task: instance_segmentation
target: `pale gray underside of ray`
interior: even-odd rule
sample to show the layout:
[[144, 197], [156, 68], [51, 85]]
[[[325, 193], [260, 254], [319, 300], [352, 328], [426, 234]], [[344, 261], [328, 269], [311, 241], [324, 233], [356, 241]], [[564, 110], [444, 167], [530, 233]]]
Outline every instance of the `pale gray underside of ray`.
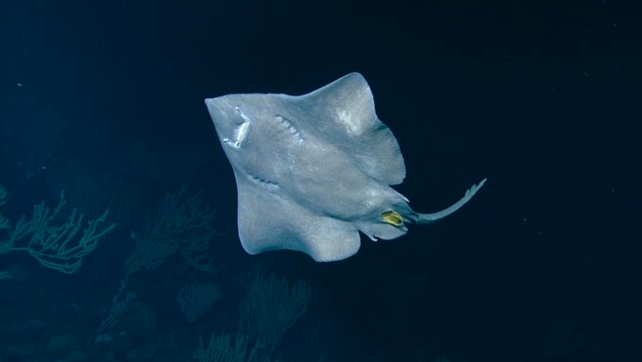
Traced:
[[237, 182], [239, 233], [242, 244], [246, 251], [253, 254], [269, 250], [287, 249], [305, 252], [319, 262], [344, 259], [356, 253], [360, 245], [359, 230], [372, 239], [393, 239], [407, 233], [406, 223], [427, 223], [449, 215], [468, 202], [484, 183], [472, 187], [460, 201], [443, 211], [433, 214], [418, 214], [407, 205], [407, 199], [389, 186], [401, 183], [405, 176], [405, 165], [397, 142], [391, 131], [376, 117], [372, 93], [364, 78], [359, 73], [352, 73], [307, 95], [293, 96], [278, 94], [249, 94], [231, 95], [205, 100], [224, 150], [233, 168]]

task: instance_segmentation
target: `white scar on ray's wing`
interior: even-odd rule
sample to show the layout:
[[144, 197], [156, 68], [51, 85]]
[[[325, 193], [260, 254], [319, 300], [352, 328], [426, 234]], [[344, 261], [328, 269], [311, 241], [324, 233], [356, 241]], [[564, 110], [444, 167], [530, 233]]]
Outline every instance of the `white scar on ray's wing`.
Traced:
[[227, 138], [223, 138], [223, 142], [228, 145], [237, 149], [241, 147], [243, 142], [245, 139], [249, 130], [250, 122], [249, 118], [245, 116], [239, 107], [235, 107], [236, 112], [240, 115], [243, 120], [243, 122], [235, 128], [233, 140]]

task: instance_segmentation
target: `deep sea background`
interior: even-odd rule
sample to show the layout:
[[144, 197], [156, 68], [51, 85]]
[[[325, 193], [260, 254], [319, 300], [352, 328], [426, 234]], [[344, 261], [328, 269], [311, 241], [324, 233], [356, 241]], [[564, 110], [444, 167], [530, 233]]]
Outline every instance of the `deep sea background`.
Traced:
[[[71, 275], [44, 267], [23, 250], [0, 254], [0, 271], [9, 271], [11, 278], [0, 280], [0, 361], [192, 361], [200, 337], [207, 340], [212, 333], [238, 333], [238, 305], [257, 276], [274, 275], [289, 281], [302, 280], [312, 291], [308, 311], [287, 331], [271, 357], [280, 361], [642, 361], [642, 273], [640, 268], [642, 233], [642, 125], [642, 5], [624, 1], [374, 1], [352, 0], [298, 1], [0, 0], [0, 182], [9, 194], [0, 211], [13, 223], [42, 201], [54, 208], [63, 188], [71, 206], [87, 214], [107, 208], [123, 220], [84, 259], [81, 270]], [[236, 230], [236, 187], [232, 173], [202, 99], [232, 93], [268, 93], [305, 94], [355, 70], [363, 74], [373, 91], [378, 118], [393, 130], [406, 160], [407, 178], [397, 189], [410, 199], [415, 211], [438, 211], [460, 198], [466, 189], [487, 176], [488, 182], [469, 204], [438, 224], [414, 227], [402, 238], [374, 243], [362, 236], [361, 251], [341, 262], [317, 263], [304, 254], [280, 250], [252, 256], [242, 250]], [[177, 253], [153, 271], [142, 270], [128, 277], [127, 289], [135, 294], [120, 323], [106, 331], [97, 332], [125, 278], [123, 267], [148, 219], [168, 192], [175, 193], [184, 185], [217, 213], [212, 226], [221, 233], [208, 244], [213, 272], [192, 269]], [[209, 281], [219, 286], [222, 295], [209, 312], [189, 324], [175, 301], [179, 288], [193, 281]], [[128, 192], [122, 203], [108, 200], [116, 181]], [[101, 344], [97, 337], [105, 332], [123, 343]], [[51, 156], [40, 164], [31, 162], [37, 152]], [[145, 330], [134, 339], [132, 324]], [[130, 353], [147, 348], [148, 355]]]

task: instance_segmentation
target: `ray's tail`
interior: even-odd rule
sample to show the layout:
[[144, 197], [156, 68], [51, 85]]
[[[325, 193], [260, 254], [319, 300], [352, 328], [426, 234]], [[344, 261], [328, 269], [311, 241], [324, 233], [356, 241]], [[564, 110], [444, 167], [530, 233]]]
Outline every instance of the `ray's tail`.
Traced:
[[453, 213], [459, 209], [467, 203], [479, 190], [483, 186], [487, 179], [483, 179], [479, 184], [473, 186], [467, 190], [463, 198], [458, 201], [454, 204], [447, 208], [441, 211], [434, 213], [427, 214], [417, 213], [416, 212], [411, 215], [404, 215], [410, 222], [418, 224], [426, 224], [443, 218]]

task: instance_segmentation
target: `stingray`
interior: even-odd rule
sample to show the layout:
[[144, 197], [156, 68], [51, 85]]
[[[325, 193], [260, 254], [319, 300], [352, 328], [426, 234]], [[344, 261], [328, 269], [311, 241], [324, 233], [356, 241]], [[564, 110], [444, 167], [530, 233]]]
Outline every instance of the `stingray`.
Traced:
[[333, 261], [345, 259], [355, 254], [360, 246], [360, 231], [374, 241], [395, 239], [407, 233], [407, 224], [427, 224], [450, 215], [469, 201], [483, 185], [486, 179], [471, 187], [459, 201], [444, 210], [429, 214], [417, 213], [410, 208], [408, 199], [389, 186], [400, 184], [405, 177], [405, 163], [396, 139], [389, 128], [379, 120], [375, 112], [373, 96], [365, 79], [358, 73], [351, 73], [313, 92], [300, 96], [280, 94], [232, 94], [204, 100], [225, 153], [234, 171], [238, 195], [238, 232], [243, 248], [250, 254], [286, 249], [306, 253], [317, 261]]

